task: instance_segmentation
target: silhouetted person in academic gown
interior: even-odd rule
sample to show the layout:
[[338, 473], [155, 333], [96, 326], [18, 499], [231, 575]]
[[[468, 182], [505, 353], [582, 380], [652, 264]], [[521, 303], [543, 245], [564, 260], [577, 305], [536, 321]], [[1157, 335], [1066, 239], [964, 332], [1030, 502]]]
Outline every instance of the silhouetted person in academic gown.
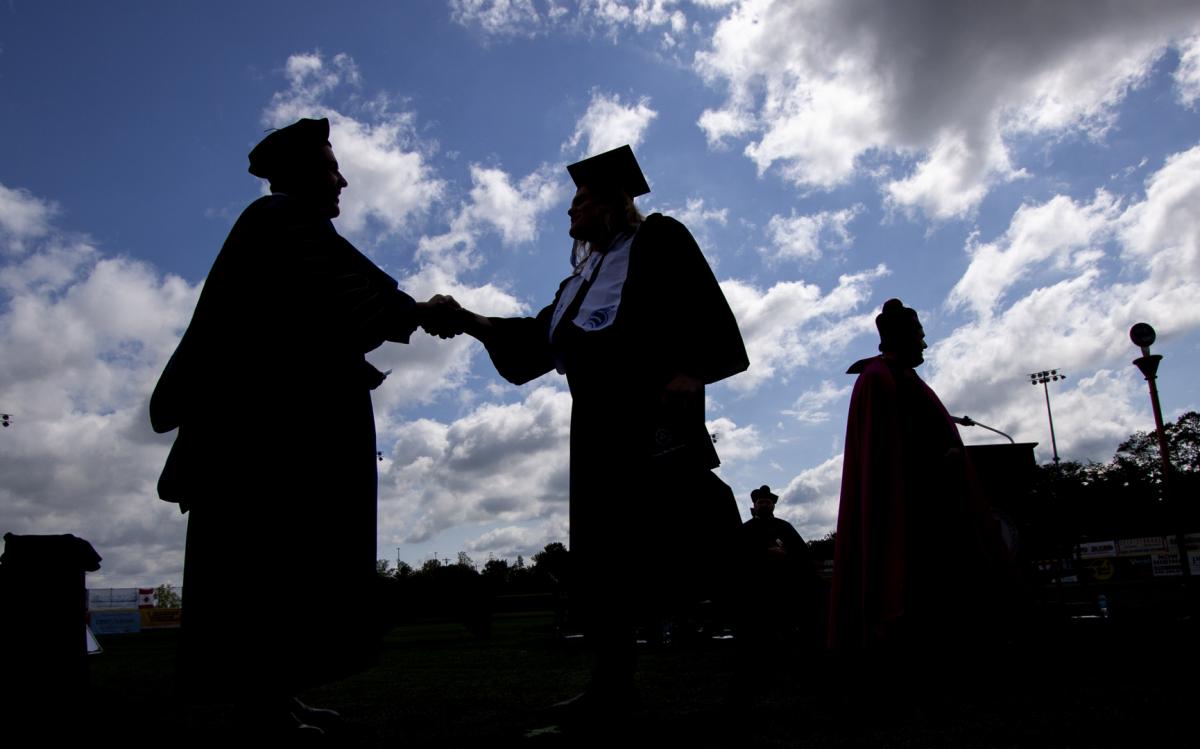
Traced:
[[848, 371], [858, 375], [849, 408], [836, 539], [829, 634], [830, 646], [842, 654], [903, 654], [905, 658], [950, 653], [979, 639], [981, 604], [986, 583], [985, 564], [989, 516], [973, 479], [957, 429], [940, 400], [914, 371], [923, 362], [924, 332], [915, 312], [896, 299], [887, 301], [877, 319], [881, 355], [856, 362]]
[[180, 684], [189, 700], [239, 703], [266, 725], [288, 728], [329, 717], [292, 699], [302, 690], [353, 673], [372, 662], [371, 586], [375, 575], [376, 519], [376, 445], [370, 392], [386, 377], [363, 358], [386, 340], [405, 343], [420, 323], [436, 329], [443, 297], [419, 303], [397, 289], [397, 283], [338, 234], [330, 220], [339, 215], [339, 195], [348, 185], [329, 146], [329, 121], [305, 119], [271, 133], [250, 152], [250, 173], [270, 181], [271, 194], [254, 201], [237, 220], [211, 269], [188, 328], [160, 378], [149, 405], [155, 431], [179, 430], [159, 482], [159, 495], [189, 513], [185, 559]]
[[807, 544], [790, 522], [774, 516], [774, 510], [779, 498], [764, 484], [751, 492], [752, 517], [743, 524], [741, 531], [741, 547], [742, 563], [741, 586], [743, 598], [741, 636], [755, 641], [754, 647], [768, 648], [781, 644], [815, 646], [815, 628], [817, 578]]
[[634, 672], [633, 627], [637, 616], [679, 589], [696, 589], [687, 579], [693, 569], [711, 568], [706, 556], [732, 551], [740, 521], [732, 491], [710, 472], [720, 463], [704, 422], [704, 387], [747, 369], [748, 361], [736, 320], [699, 247], [682, 223], [657, 213], [643, 219], [632, 200], [650, 190], [629, 146], [624, 146], [567, 167], [577, 187], [569, 212], [573, 271], [560, 285], [552, 302], [533, 317], [504, 319], [468, 314], [464, 329], [484, 343], [499, 373], [514, 384], [525, 383], [555, 369], [566, 376], [572, 396], [570, 451], [570, 551], [574, 566], [572, 602], [583, 613], [588, 639], [599, 655], [587, 692], [566, 706], [579, 712], [606, 714], [630, 705]]
[[725, 705], [731, 729], [751, 717], [770, 694], [778, 690], [805, 689], [809, 681], [804, 677], [821, 648], [819, 618], [826, 610], [819, 598], [819, 582], [807, 545], [791, 523], [773, 515], [779, 497], [764, 485], [751, 491], [751, 518], [742, 525], [739, 536], [735, 606], [732, 610], [737, 656]]

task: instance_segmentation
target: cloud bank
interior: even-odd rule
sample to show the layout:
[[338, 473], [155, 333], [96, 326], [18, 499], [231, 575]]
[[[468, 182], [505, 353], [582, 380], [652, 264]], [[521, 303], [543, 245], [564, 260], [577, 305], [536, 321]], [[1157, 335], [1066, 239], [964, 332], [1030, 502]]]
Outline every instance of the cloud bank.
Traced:
[[725, 90], [725, 103], [702, 112], [697, 122], [714, 147], [737, 141], [761, 173], [772, 172], [804, 189], [829, 189], [862, 176], [875, 179], [890, 205], [941, 220], [969, 216], [992, 186], [1020, 178], [1026, 172], [1014, 162], [1012, 140], [1025, 136], [1098, 138], [1111, 126], [1117, 106], [1171, 48], [1184, 52], [1177, 76], [1182, 99], [1194, 103], [1195, 33], [1200, 27], [1200, 9], [1187, 1], [1155, 3], [1153, 14], [1137, 4], [1096, 4], [1085, 0], [1045, 3], [1035, 0], [954, 7], [932, 0], [878, 3], [867, 0], [745, 0], [719, 22], [708, 46], [695, 56], [695, 70], [713, 86]]

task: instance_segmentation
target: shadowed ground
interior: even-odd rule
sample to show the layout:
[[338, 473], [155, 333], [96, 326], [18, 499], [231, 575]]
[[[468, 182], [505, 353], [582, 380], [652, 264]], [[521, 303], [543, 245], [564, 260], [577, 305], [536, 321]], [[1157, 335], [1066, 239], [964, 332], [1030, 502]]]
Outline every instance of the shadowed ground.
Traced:
[[[914, 689], [908, 676], [892, 674], [882, 700], [835, 675], [824, 657], [780, 652], [765, 673], [749, 678], [737, 671], [738, 650], [731, 641], [707, 640], [642, 651], [639, 681], [643, 706], [627, 723], [614, 721], [581, 737], [548, 730], [537, 709], [582, 689], [586, 662], [577, 642], [555, 641], [551, 613], [497, 614], [491, 639], [478, 639], [457, 623], [415, 622], [390, 632], [378, 668], [303, 695], [306, 702], [339, 710], [352, 724], [328, 745], [364, 747], [456, 747], [616, 745], [799, 747], [883, 746], [887, 747], [1166, 746], [1196, 708], [1197, 647], [1194, 627], [1181, 620], [1126, 622], [1092, 620], [1039, 628], [1021, 645], [998, 645], [983, 663], [961, 664], [968, 673], [981, 676], [972, 687], [954, 681]], [[177, 631], [159, 631], [100, 638], [106, 652], [91, 659], [92, 700], [87, 735], [97, 738], [150, 737], [189, 745], [235, 740], [224, 708], [180, 710], [170, 699]]]

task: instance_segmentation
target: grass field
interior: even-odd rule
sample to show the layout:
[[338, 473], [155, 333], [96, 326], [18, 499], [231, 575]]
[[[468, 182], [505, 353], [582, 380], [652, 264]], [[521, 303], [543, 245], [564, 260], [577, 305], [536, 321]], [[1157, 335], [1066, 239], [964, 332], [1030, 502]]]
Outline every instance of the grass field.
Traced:
[[[457, 623], [440, 622], [411, 623], [393, 630], [386, 639], [379, 666], [365, 673], [302, 695], [307, 702], [340, 710], [351, 724], [330, 745], [373, 747], [622, 746], [849, 747], [1197, 746], [1194, 715], [1198, 708], [1196, 631], [1187, 621], [1119, 623], [1113, 621], [1064, 623], [1032, 630], [1019, 643], [998, 645], [959, 665], [958, 678], [912, 667], [873, 676], [868, 686], [860, 676], [837, 672], [822, 654], [774, 651], [751, 676], [739, 668], [740, 648], [732, 641], [705, 640], [643, 651], [638, 669], [642, 708], [626, 722], [614, 722], [583, 736], [548, 731], [537, 710], [582, 689], [588, 662], [578, 643], [555, 638], [550, 612], [497, 614], [490, 639], [478, 639]], [[218, 707], [181, 709], [171, 698], [177, 630], [101, 637], [104, 654], [92, 657], [89, 736], [209, 746], [234, 739], [226, 709]]]

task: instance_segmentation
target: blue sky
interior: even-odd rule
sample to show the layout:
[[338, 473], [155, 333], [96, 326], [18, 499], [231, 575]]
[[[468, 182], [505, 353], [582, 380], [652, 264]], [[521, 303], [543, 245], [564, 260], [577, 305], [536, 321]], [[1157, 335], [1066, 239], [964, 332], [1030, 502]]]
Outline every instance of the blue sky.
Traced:
[[[21, 533], [75, 533], [91, 540], [106, 559], [92, 586], [179, 583], [186, 518], [155, 497], [154, 484], [171, 438], [149, 432], [145, 400], [187, 321], [208, 268], [236, 215], [265, 188], [246, 172], [246, 154], [266, 129], [305, 116], [330, 116], [333, 144], [349, 182], [337, 228], [418, 297], [447, 291], [481, 313], [530, 314], [548, 302], [568, 267], [566, 162], [624, 143], [633, 144], [653, 190], [639, 204], [681, 218], [699, 239], [741, 323], [753, 362], [749, 371], [710, 390], [708, 415], [729, 481], [746, 511], [750, 489], [766, 482], [784, 497], [779, 511], [811, 539], [834, 527], [851, 361], [875, 352], [873, 315], [893, 295], [920, 310], [932, 346], [921, 372], [951, 408], [1039, 445], [1039, 459], [1049, 459], [1045, 404], [1026, 374], [1055, 366], [1069, 374], [1052, 392], [1059, 451], [1067, 459], [1107, 459], [1123, 436], [1153, 424], [1126, 330], [1141, 319], [1158, 328], [1163, 402], [1169, 418], [1200, 405], [1200, 108], [1200, 10], [1193, 1], [1107, 5], [1078, 1], [949, 5], [931, 1], [479, 0], [409, 3], [76, 3], [11, 1], [0, 12], [0, 323], [0, 409], [15, 416], [0, 438], [0, 529]], [[419, 338], [410, 346], [384, 346], [371, 360], [396, 372], [375, 395], [381, 462], [379, 557], [419, 563], [433, 554], [514, 557], [566, 538], [566, 443], [570, 398], [557, 375], [517, 388], [498, 380], [477, 343]], [[287, 470], [267, 433], [262, 434], [264, 470]], [[990, 434], [964, 429], [967, 441], [990, 442]], [[279, 370], [305, 366], [302, 350]]]

